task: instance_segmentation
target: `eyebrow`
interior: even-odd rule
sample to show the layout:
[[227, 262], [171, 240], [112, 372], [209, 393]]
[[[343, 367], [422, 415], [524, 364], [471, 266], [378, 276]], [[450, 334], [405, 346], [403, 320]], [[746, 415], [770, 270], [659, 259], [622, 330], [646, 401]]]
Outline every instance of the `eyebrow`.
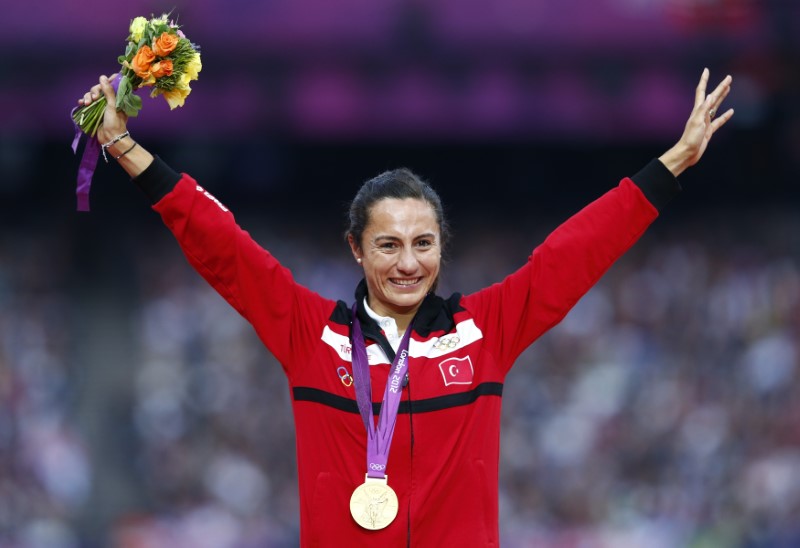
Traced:
[[[387, 240], [398, 241], [402, 239], [398, 237], [390, 235], [376, 235], [372, 240], [372, 242], [376, 242], [382, 240]], [[426, 238], [435, 240], [437, 236], [433, 233], [425, 233], [414, 237], [413, 240], [417, 240]]]

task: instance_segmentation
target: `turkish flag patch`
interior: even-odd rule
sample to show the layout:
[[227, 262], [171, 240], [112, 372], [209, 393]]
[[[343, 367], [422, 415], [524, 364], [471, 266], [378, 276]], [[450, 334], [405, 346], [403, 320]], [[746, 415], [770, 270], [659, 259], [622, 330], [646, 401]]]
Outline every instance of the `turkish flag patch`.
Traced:
[[474, 373], [473, 367], [469, 356], [461, 358], [451, 357], [439, 363], [439, 368], [443, 376], [445, 387], [454, 384], [467, 385], [472, 384]]

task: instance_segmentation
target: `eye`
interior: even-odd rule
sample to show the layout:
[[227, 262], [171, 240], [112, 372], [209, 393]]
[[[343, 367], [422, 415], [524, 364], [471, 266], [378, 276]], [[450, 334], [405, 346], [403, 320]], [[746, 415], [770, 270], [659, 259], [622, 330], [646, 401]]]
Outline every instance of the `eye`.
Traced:
[[416, 247], [426, 249], [432, 247], [435, 243], [431, 240], [427, 239], [423, 239], [416, 242]]
[[378, 245], [380, 249], [390, 250], [395, 249], [399, 246], [394, 242], [384, 242]]

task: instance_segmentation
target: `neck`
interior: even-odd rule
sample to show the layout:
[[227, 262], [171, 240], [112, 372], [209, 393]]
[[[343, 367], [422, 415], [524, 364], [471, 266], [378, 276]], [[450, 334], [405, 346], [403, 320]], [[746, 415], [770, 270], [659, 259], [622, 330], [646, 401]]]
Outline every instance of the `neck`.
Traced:
[[393, 314], [391, 315], [397, 324], [398, 332], [399, 336], [400, 335], [404, 334], [413, 319], [416, 312], [416, 308], [413, 313], [407, 314], [401, 314], [403, 315]]
[[379, 316], [390, 317], [397, 323], [398, 334], [402, 335], [410, 325], [420, 305], [419, 304], [407, 310], [391, 310], [380, 306], [376, 306], [368, 296], [367, 300], [367, 304], [372, 311]]

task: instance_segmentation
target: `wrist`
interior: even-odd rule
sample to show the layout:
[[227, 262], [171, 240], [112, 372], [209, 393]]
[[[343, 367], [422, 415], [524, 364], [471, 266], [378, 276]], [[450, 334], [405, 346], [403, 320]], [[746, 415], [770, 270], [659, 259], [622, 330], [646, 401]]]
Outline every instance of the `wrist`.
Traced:
[[103, 158], [107, 164], [109, 162], [107, 153], [112, 147], [125, 139], [129, 137], [129, 132], [125, 130], [125, 132], [117, 135], [110, 140], [101, 144], [100, 146]]
[[109, 128], [102, 124], [98, 128], [96, 135], [96, 140], [102, 145], [110, 142], [120, 135], [124, 134], [128, 131], [124, 126], [120, 128]]
[[676, 178], [686, 169], [692, 165], [692, 157], [689, 148], [679, 142], [659, 157], [659, 160]]
[[115, 159], [133, 146], [135, 142], [129, 134], [119, 140], [114, 142], [106, 148], [107, 154], [114, 157]]
[[108, 153], [128, 175], [134, 178], [142, 172], [153, 162], [154, 158], [151, 153], [144, 148], [141, 144], [130, 137], [131, 136], [127, 136], [107, 148]]

